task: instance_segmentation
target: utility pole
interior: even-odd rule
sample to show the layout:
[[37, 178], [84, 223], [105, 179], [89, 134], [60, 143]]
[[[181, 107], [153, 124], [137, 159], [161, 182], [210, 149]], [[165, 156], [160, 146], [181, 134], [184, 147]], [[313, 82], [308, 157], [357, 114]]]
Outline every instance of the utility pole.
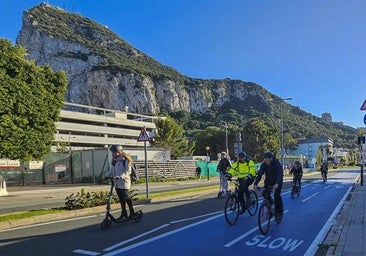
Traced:
[[280, 125], [281, 135], [280, 142], [281, 150], [280, 148], [281, 161], [282, 167], [283, 169], [285, 164], [284, 161], [285, 150], [284, 147], [284, 136], [283, 117], [283, 113], [282, 115], [283, 109], [283, 103], [285, 102], [281, 102], [283, 101], [292, 100], [291, 96], [286, 98], [281, 98], [280, 107]]

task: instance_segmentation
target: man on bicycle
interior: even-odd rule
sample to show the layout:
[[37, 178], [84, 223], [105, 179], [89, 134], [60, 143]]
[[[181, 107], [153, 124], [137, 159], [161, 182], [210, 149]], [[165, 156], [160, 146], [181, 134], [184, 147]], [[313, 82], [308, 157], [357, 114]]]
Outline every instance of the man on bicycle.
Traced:
[[293, 175], [293, 183], [294, 187], [297, 181], [300, 187], [301, 187], [301, 179], [303, 175], [303, 170], [300, 162], [296, 160], [293, 166], [290, 171], [290, 174]]
[[245, 152], [241, 152], [237, 155], [239, 160], [233, 163], [231, 167], [228, 171], [227, 178], [230, 179], [234, 176], [238, 176], [239, 186], [239, 198], [241, 205], [241, 210], [240, 214], [244, 213], [246, 207], [244, 199], [244, 194], [246, 195], [247, 201], [248, 203], [250, 198], [249, 187], [252, 183], [256, 174], [256, 170], [254, 162], [247, 156]]
[[274, 192], [275, 218], [277, 223], [281, 223], [283, 212], [283, 201], [281, 196], [281, 192], [283, 180], [283, 168], [280, 162], [277, 160], [272, 152], [266, 152], [264, 155], [264, 161], [261, 165], [254, 183], [253, 188], [257, 190], [257, 186], [261, 179], [264, 173], [265, 175], [264, 186], [265, 190], [269, 193], [269, 189], [273, 188]]
[[325, 182], [327, 179], [328, 167], [326, 161], [324, 161], [321, 165], [320, 169], [322, 177], [324, 177]]

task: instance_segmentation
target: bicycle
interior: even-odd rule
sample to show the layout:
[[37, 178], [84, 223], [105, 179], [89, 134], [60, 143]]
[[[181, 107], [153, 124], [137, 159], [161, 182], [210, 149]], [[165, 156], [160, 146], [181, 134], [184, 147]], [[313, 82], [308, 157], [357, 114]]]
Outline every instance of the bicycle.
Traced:
[[[242, 210], [239, 197], [239, 181], [237, 178], [234, 184], [235, 184], [235, 190], [229, 196], [226, 201], [224, 210], [226, 222], [230, 225], [234, 225], [236, 222], [239, 216], [241, 210]], [[253, 216], [256, 214], [258, 207], [258, 197], [255, 191], [251, 190], [250, 192], [250, 196], [249, 203], [245, 196], [244, 197], [244, 202], [247, 208], [243, 211], [248, 210], [249, 215]]]
[[[264, 191], [262, 192], [263, 196], [263, 201], [259, 209], [258, 220], [258, 226], [260, 231], [264, 236], [268, 233], [270, 226], [271, 219], [274, 215], [275, 217], [274, 206], [273, 189], [271, 188], [259, 188], [257, 189]], [[283, 215], [277, 217], [275, 221], [279, 224], [281, 222], [282, 216]]]
[[323, 184], [327, 182], [327, 176], [325, 172], [321, 172], [321, 175], [323, 180]]
[[294, 179], [294, 180], [291, 192], [291, 198], [294, 199], [296, 197], [300, 197], [301, 189], [301, 187], [298, 179], [295, 179], [295, 176]]

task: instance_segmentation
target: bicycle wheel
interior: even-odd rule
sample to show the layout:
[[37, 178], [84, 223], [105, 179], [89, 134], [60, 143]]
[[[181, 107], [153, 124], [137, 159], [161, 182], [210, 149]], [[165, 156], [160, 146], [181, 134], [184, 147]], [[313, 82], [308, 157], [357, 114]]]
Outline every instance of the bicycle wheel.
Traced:
[[301, 186], [299, 184], [298, 186], [297, 193], [297, 197], [300, 197], [301, 190]]
[[266, 235], [268, 232], [270, 227], [271, 211], [271, 206], [269, 203], [265, 202], [263, 203], [262, 203], [259, 210], [258, 219], [258, 225], [260, 232], [264, 235]]
[[294, 184], [291, 191], [291, 198], [294, 199], [295, 197], [296, 190]]
[[228, 224], [230, 225], [234, 225], [236, 222], [239, 216], [240, 207], [239, 200], [235, 194], [233, 195], [232, 195], [226, 200], [224, 212], [225, 214], [225, 218]]
[[251, 216], [254, 216], [256, 214], [258, 207], [258, 197], [255, 191], [250, 191], [250, 197], [249, 202], [247, 202], [248, 207], [248, 211]]

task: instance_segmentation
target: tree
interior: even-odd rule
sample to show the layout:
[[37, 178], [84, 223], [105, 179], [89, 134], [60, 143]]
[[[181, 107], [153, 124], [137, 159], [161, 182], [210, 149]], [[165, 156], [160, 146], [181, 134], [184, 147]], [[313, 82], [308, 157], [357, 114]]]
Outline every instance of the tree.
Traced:
[[0, 158], [18, 159], [22, 161], [33, 160], [40, 160], [45, 155], [50, 152], [52, 142], [56, 129], [55, 123], [59, 120], [59, 114], [64, 102], [64, 97], [66, 90], [66, 76], [64, 72], [54, 72], [49, 66], [39, 67], [32, 61], [26, 60], [26, 50], [20, 46], [12, 46], [11, 42], [4, 39], [0, 39]]
[[192, 155], [195, 147], [195, 143], [193, 142], [191, 143], [188, 138], [184, 136], [184, 131], [182, 125], [178, 125], [173, 118], [169, 117], [165, 119], [161, 118], [156, 121], [157, 133], [155, 137], [155, 145], [165, 148], [170, 150], [172, 158], [175, 158], [181, 156]]
[[255, 162], [259, 162], [263, 161], [263, 152], [270, 151], [274, 153], [278, 152], [279, 148], [280, 148], [279, 143], [279, 132], [278, 128], [265, 125], [264, 121], [258, 118], [253, 118], [244, 125], [242, 138], [243, 142], [243, 149]]

